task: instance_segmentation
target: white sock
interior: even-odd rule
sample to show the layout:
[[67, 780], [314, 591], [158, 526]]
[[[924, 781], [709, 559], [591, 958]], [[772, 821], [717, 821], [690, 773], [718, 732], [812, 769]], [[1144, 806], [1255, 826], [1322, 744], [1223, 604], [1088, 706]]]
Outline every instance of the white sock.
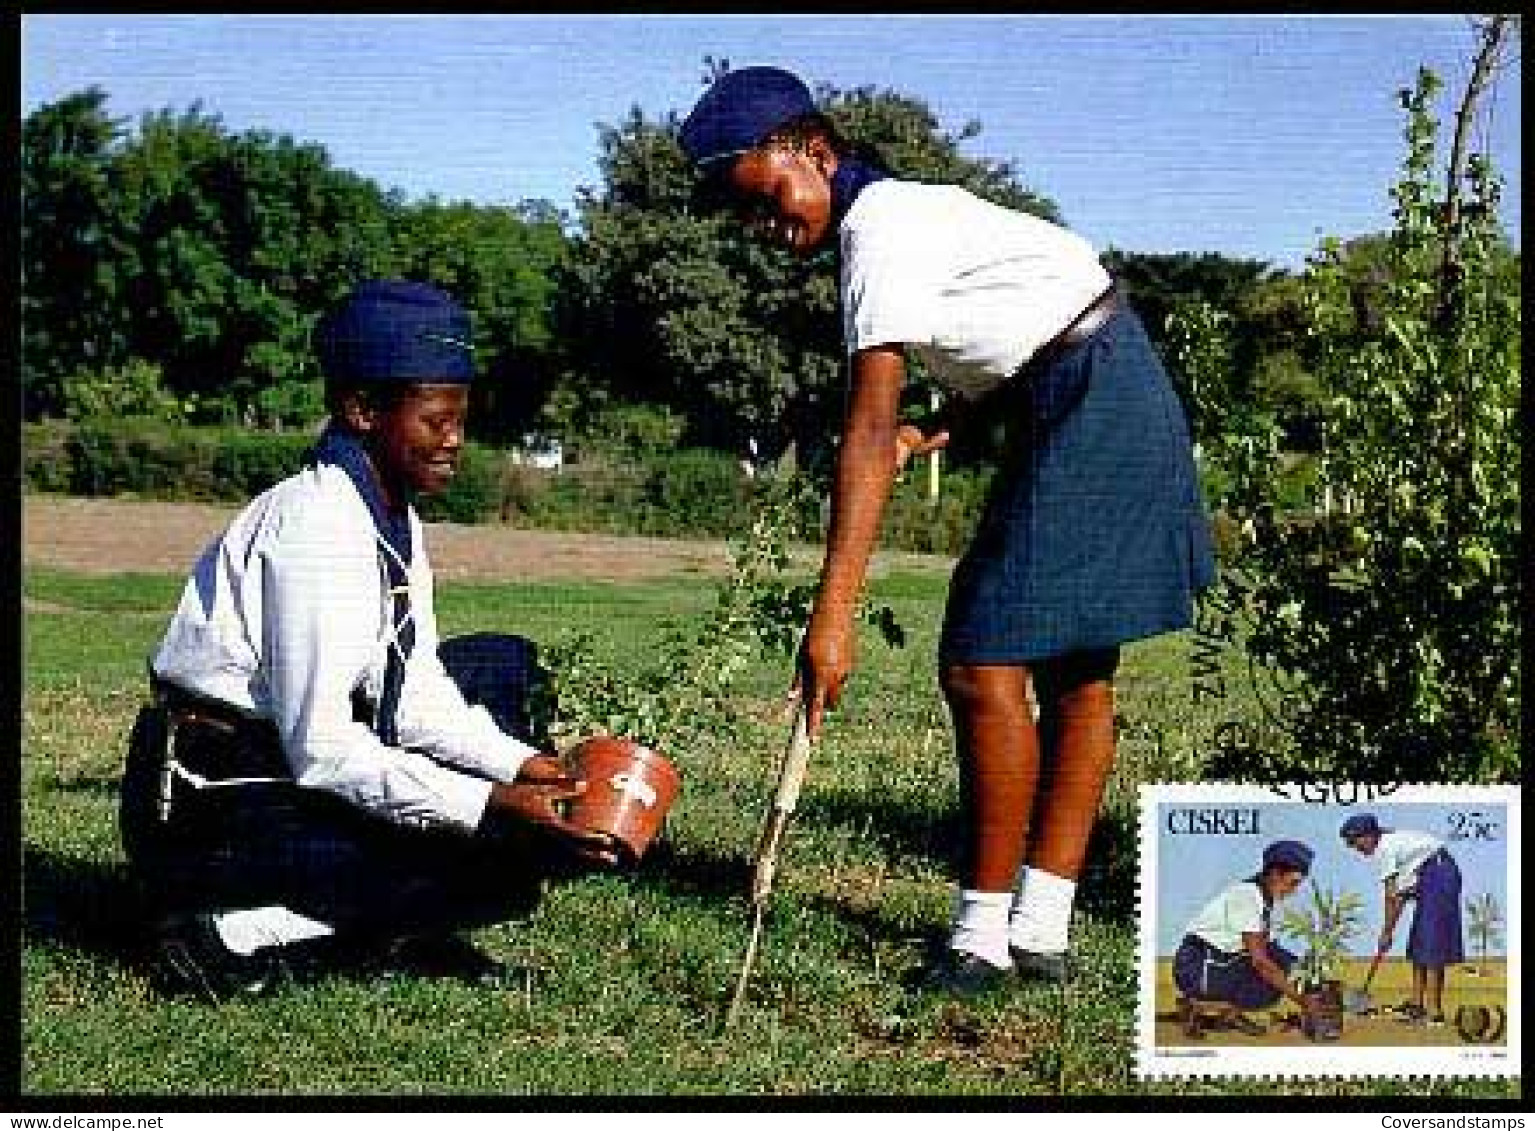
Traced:
[[1077, 886], [1076, 882], [1039, 869], [1026, 866], [1021, 869], [1016, 893], [1013, 897], [1008, 928], [1009, 940], [1012, 946], [1037, 953], [1049, 954], [1062, 953], [1067, 949], [1071, 914]]
[[1008, 917], [1012, 892], [989, 892], [964, 889], [955, 889], [950, 944], [952, 949], [972, 954], [1002, 969], [1012, 965], [1008, 950]]
[[330, 925], [298, 914], [279, 904], [221, 913], [214, 917], [215, 930], [231, 951], [247, 956], [259, 948], [285, 945], [335, 933]]

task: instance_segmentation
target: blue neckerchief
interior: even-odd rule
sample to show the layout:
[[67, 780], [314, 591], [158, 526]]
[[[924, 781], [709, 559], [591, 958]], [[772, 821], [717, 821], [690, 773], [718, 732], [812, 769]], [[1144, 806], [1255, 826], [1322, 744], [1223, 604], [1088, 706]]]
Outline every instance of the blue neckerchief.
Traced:
[[401, 562], [408, 565], [412, 556], [411, 532], [407, 512], [403, 509], [394, 512], [386, 504], [379, 486], [374, 468], [362, 444], [353, 432], [332, 422], [328, 424], [315, 447], [309, 454], [306, 462], [313, 464], [331, 464], [345, 471], [368, 506], [379, 535], [399, 556]]
[[353, 432], [332, 422], [326, 428], [307, 460], [311, 465], [328, 464], [341, 468], [353, 482], [370, 511], [381, 546], [379, 552], [389, 581], [395, 642], [389, 649], [383, 689], [375, 716], [375, 727], [380, 739], [388, 745], [397, 745], [396, 713], [403, 681], [403, 666], [414, 645], [414, 622], [410, 614], [407, 568], [413, 555], [408, 510], [391, 511], [383, 498], [374, 468], [363, 446]]
[[831, 178], [831, 202], [833, 223], [839, 225], [863, 189], [873, 182], [887, 178], [888, 174], [876, 167], [855, 157], [841, 158]]

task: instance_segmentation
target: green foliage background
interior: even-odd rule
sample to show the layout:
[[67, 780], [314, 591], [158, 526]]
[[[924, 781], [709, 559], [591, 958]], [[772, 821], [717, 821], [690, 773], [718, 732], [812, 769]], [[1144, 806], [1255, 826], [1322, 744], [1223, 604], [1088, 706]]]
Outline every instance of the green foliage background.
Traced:
[[1210, 608], [1215, 622], [1255, 660], [1275, 690], [1275, 741], [1226, 751], [1212, 768], [1218, 773], [1263, 781], [1305, 777], [1365, 781], [1513, 780], [1521, 765], [1521, 315], [1517, 265], [1497, 231], [1498, 180], [1480, 157], [1467, 162], [1461, 208], [1447, 207], [1436, 177], [1435, 124], [1428, 111], [1439, 80], [1426, 70], [1400, 96], [1406, 116], [1404, 169], [1394, 192], [1396, 226], [1388, 236], [1353, 250], [1327, 240], [1300, 281], [1300, 347], [1318, 391], [1313, 424], [1318, 442], [1313, 475], [1299, 500], [1280, 496], [1286, 435], [1271, 407], [1225, 397], [1231, 362], [1230, 317], [1208, 306], [1190, 306], [1176, 318], [1176, 348], [1203, 414], [1225, 413], [1225, 428], [1205, 434], [1205, 457], [1221, 469], [1213, 500], [1234, 535]]

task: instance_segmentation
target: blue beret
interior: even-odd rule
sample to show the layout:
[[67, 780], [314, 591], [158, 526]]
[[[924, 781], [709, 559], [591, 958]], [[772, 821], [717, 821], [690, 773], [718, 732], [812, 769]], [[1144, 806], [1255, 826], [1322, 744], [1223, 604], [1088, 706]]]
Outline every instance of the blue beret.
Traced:
[[1340, 828], [1340, 837], [1346, 840], [1359, 836], [1377, 834], [1383, 831], [1376, 818], [1371, 814], [1357, 814], [1348, 818]]
[[781, 125], [816, 109], [811, 92], [801, 78], [776, 67], [759, 66], [727, 71], [705, 92], [679, 128], [679, 141], [692, 161], [702, 166], [749, 151]]
[[394, 280], [373, 280], [360, 283], [342, 304], [323, 318], [316, 329], [316, 351], [325, 378], [384, 384], [430, 383], [435, 384], [464, 384], [473, 380], [472, 333], [467, 312], [442, 291], [422, 283]]
[[1262, 856], [1262, 865], [1264, 869], [1279, 866], [1308, 873], [1315, 853], [1304, 843], [1294, 840], [1281, 840], [1269, 844], [1264, 850]]

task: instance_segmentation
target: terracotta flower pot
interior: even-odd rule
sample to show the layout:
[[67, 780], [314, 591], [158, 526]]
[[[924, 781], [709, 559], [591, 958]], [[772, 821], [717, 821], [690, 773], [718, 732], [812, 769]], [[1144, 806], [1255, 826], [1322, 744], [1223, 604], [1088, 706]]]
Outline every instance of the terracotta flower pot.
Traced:
[[1303, 991], [1317, 999], [1319, 1006], [1315, 1013], [1302, 1022], [1302, 1032], [1313, 1041], [1333, 1041], [1341, 1039], [1343, 1028], [1343, 999], [1341, 983], [1334, 979], [1305, 987]]
[[664, 756], [635, 741], [608, 736], [596, 736], [583, 741], [569, 751], [566, 758], [574, 774], [587, 782], [586, 792], [568, 804], [567, 819], [584, 829], [612, 835], [631, 862], [637, 862], [658, 833], [681, 785], [680, 774]]

